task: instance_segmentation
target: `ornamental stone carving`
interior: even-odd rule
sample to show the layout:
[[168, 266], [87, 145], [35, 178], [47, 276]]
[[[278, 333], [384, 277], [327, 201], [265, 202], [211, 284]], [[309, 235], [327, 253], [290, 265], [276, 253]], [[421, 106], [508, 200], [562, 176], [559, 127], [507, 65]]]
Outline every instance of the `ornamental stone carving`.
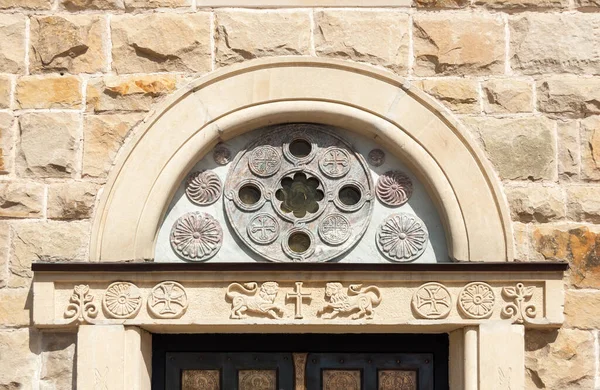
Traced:
[[136, 316], [142, 305], [142, 299], [138, 287], [132, 283], [126, 282], [115, 282], [108, 286], [104, 294], [102, 302], [104, 310], [108, 317], [123, 319], [132, 318]]
[[274, 241], [278, 238], [280, 231], [279, 224], [275, 217], [265, 213], [262, 213], [255, 216], [250, 222], [247, 228], [248, 236], [256, 243], [264, 245], [268, 244]]
[[286, 299], [295, 301], [295, 314], [294, 318], [299, 319], [303, 319], [302, 308], [303, 300], [310, 300], [312, 299], [311, 295], [313, 294], [304, 292], [302, 288], [303, 286], [303, 282], [295, 282], [295, 291], [286, 293]]
[[217, 253], [221, 246], [223, 237], [223, 233], [219, 222], [209, 215], [201, 212], [190, 212], [179, 218], [175, 223], [171, 231], [170, 238], [171, 246], [177, 255], [186, 260], [193, 261], [201, 261], [209, 259]]
[[492, 288], [488, 284], [481, 282], [472, 282], [465, 286], [460, 293], [458, 299], [459, 307], [463, 315], [469, 318], [478, 319], [488, 318], [492, 314], [495, 303], [495, 295]]
[[421, 285], [412, 297], [412, 306], [417, 316], [426, 319], [439, 319], [447, 317], [450, 312], [452, 305], [452, 299], [450, 294], [446, 287], [439, 283], [431, 282]]
[[258, 176], [265, 177], [271, 176], [277, 172], [281, 165], [281, 157], [277, 149], [268, 145], [255, 147], [250, 154], [249, 161], [249, 166], [251, 171]]
[[277, 370], [240, 370], [238, 376], [239, 374], [239, 390], [277, 390]]
[[326, 284], [325, 297], [328, 302], [319, 310], [318, 315], [325, 319], [331, 319], [335, 318], [339, 315], [351, 315], [351, 319], [359, 319], [363, 318], [370, 319], [374, 318], [374, 308], [378, 306], [382, 300], [381, 292], [377, 286], [370, 286], [363, 288], [361, 284], [351, 284], [346, 292], [342, 284], [338, 282], [331, 282]]
[[376, 241], [378, 247], [384, 256], [390, 260], [402, 262], [413, 261], [420, 257], [426, 249], [428, 240], [428, 232], [424, 223], [417, 216], [401, 213], [395, 214], [385, 219], [378, 228]]
[[93, 320], [98, 315], [98, 307], [94, 301], [94, 297], [89, 292], [89, 286], [81, 284], [74, 286], [73, 294], [71, 296], [70, 301], [64, 313], [64, 317], [67, 319], [72, 320], [71, 323], [75, 322], [80, 324], [87, 323], [91, 324]]
[[231, 160], [231, 151], [225, 146], [221, 144], [217, 144], [219, 145], [216, 145], [213, 151], [213, 160], [219, 165], [223, 165], [221, 166], [228, 164]]
[[165, 319], [179, 318], [184, 314], [188, 306], [188, 300], [186, 291], [182, 285], [174, 281], [165, 281], [158, 284], [152, 289], [148, 298], [148, 308], [151, 314], [155, 317]]
[[537, 314], [537, 309], [534, 303], [526, 303], [533, 297], [536, 287], [534, 286], [526, 286], [522, 283], [518, 283], [514, 286], [503, 287], [502, 295], [513, 302], [508, 302], [503, 308], [501, 313], [504, 318], [508, 318], [517, 324], [530, 323], [534, 320]]
[[323, 155], [319, 161], [319, 166], [322, 172], [328, 176], [336, 178], [344, 176], [349, 172], [350, 168], [350, 157], [347, 151], [343, 149], [336, 147], [331, 147], [324, 151]]
[[338, 245], [349, 239], [352, 233], [352, 228], [348, 219], [341, 214], [335, 213], [324, 217], [319, 226], [319, 234], [324, 242], [331, 245]]
[[323, 390], [361, 390], [361, 370], [323, 370]]
[[185, 189], [186, 194], [189, 200], [194, 203], [202, 206], [212, 204], [220, 198], [222, 190], [222, 186], [220, 178], [213, 172], [206, 170], [201, 171], [195, 171], [190, 174], [187, 179]]
[[404, 173], [400, 171], [388, 171], [379, 177], [377, 184], [376, 191], [378, 197], [381, 202], [389, 206], [395, 207], [400, 206], [407, 202], [413, 191], [413, 185], [411, 179]]
[[241, 319], [245, 318], [249, 315], [278, 319], [283, 317], [284, 312], [283, 308], [275, 303], [279, 290], [279, 286], [277, 282], [265, 282], [261, 284], [259, 289], [258, 283], [253, 282], [243, 284], [233, 283], [228, 286], [226, 294], [226, 299], [232, 303], [230, 319]]
[[376, 167], [378, 167], [384, 164], [385, 162], [385, 152], [382, 150], [377, 148], [370, 151], [368, 155], [368, 160], [370, 164]]

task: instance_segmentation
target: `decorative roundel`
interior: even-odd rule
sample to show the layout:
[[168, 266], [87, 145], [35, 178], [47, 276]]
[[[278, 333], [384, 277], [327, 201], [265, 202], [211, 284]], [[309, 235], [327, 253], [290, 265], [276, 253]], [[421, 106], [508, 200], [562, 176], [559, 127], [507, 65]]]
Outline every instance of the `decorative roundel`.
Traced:
[[213, 151], [213, 160], [219, 165], [227, 165], [231, 160], [231, 151], [225, 146], [221, 144], [217, 144], [219, 145], [216, 145]]
[[273, 176], [281, 167], [281, 156], [277, 149], [269, 145], [257, 146], [250, 154], [249, 165], [251, 171], [258, 176], [263, 177]]
[[280, 229], [279, 224], [276, 218], [266, 213], [262, 213], [257, 215], [252, 219], [247, 227], [248, 236], [255, 242], [262, 245], [270, 244], [277, 239], [280, 233]]
[[142, 299], [138, 287], [132, 283], [126, 282], [116, 282], [109, 285], [104, 294], [102, 302], [103, 307], [108, 316], [114, 318], [123, 319], [135, 317], [139, 311], [142, 305]]
[[413, 185], [411, 180], [407, 175], [400, 171], [388, 171], [379, 177], [377, 184], [376, 191], [378, 197], [381, 202], [389, 206], [400, 206], [406, 203], [412, 194], [413, 190]]
[[184, 287], [180, 284], [174, 281], [164, 281], [154, 286], [150, 293], [147, 304], [150, 312], [154, 317], [168, 319], [179, 318], [185, 313], [188, 307], [188, 298]]
[[221, 246], [223, 238], [223, 233], [220, 225], [218, 221], [208, 214], [200, 212], [191, 212], [184, 215], [177, 220], [173, 226], [170, 236], [171, 245], [176, 254], [185, 260], [194, 261], [204, 261], [214, 256], [219, 250]]
[[412, 297], [412, 306], [418, 317], [428, 319], [440, 319], [448, 316], [452, 307], [452, 298], [447, 288], [441, 284], [436, 282], [432, 282], [421, 285]]
[[346, 150], [336, 147], [329, 147], [324, 153], [319, 162], [319, 167], [324, 174], [331, 177], [337, 178], [345, 176], [350, 171], [350, 155]]
[[385, 153], [383, 150], [376, 148], [378, 149], [373, 149], [369, 152], [368, 157], [369, 163], [377, 168], [385, 163]]
[[189, 200], [198, 205], [208, 205], [213, 203], [219, 199], [221, 195], [222, 187], [220, 178], [213, 172], [206, 170], [193, 172], [187, 178], [185, 190], [187, 196]]
[[338, 213], [325, 216], [319, 225], [319, 234], [323, 241], [331, 245], [338, 245], [346, 241], [351, 235], [352, 231], [352, 227], [348, 218]]
[[490, 285], [482, 282], [473, 282], [466, 285], [459, 294], [458, 303], [462, 313], [468, 318], [481, 319], [489, 317], [492, 313], [495, 303], [495, 295], [493, 290]]
[[415, 260], [422, 255], [427, 246], [428, 238], [428, 232], [424, 223], [417, 217], [413, 215], [400, 213], [392, 215], [385, 219], [378, 228], [376, 241], [379, 249], [386, 258], [393, 261], [406, 262]]

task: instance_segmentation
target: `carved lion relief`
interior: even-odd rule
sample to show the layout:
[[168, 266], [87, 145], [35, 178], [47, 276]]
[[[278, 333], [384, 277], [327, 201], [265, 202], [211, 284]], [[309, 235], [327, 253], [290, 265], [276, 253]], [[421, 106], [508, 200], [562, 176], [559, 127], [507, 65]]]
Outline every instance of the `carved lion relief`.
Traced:
[[258, 283], [254, 282], [242, 284], [233, 283], [228, 286], [226, 294], [226, 298], [232, 302], [231, 315], [231, 319], [241, 319], [246, 318], [249, 314], [257, 316], [268, 317], [274, 319], [278, 319], [283, 316], [284, 312], [282, 307], [274, 303], [279, 291], [279, 286], [277, 282], [265, 282], [261, 284], [259, 289]]
[[363, 288], [361, 284], [356, 284], [350, 285], [346, 293], [342, 284], [338, 282], [331, 282], [326, 285], [325, 295], [328, 301], [317, 313], [324, 319], [332, 319], [341, 314], [346, 315], [353, 313], [351, 319], [358, 319], [362, 318], [371, 319], [374, 317], [374, 308], [380, 304], [382, 299], [380, 289], [375, 286], [370, 286]]

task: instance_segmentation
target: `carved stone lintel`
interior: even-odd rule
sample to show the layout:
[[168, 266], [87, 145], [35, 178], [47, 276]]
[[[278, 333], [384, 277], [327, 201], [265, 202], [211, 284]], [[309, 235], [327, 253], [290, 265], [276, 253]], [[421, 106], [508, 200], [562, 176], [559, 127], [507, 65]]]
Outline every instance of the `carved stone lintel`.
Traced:
[[526, 323], [533, 323], [537, 313], [537, 309], [535, 305], [525, 303], [532, 298], [536, 288], [535, 286], [526, 286], [522, 283], [517, 283], [516, 286], [504, 287], [502, 291], [503, 296], [513, 301], [506, 304], [503, 308], [501, 313], [504, 318], [510, 318], [515, 323], [521, 324]]
[[447, 317], [451, 310], [452, 304], [452, 298], [446, 287], [439, 283], [433, 282], [421, 285], [412, 297], [412, 305], [414, 310], [419, 317], [427, 319], [439, 319]]
[[153, 288], [148, 298], [148, 308], [151, 314], [158, 318], [169, 319], [181, 317], [187, 309], [188, 305], [188, 300], [186, 292], [182, 285], [173, 281], [166, 281], [158, 284]]
[[[319, 310], [318, 315], [325, 319], [332, 319], [341, 314], [348, 315], [352, 313], [351, 319], [358, 319], [362, 318], [371, 319], [374, 317], [374, 308], [380, 304], [382, 299], [380, 289], [375, 286], [369, 286], [364, 288], [359, 284], [350, 285], [346, 293], [343, 286], [340, 282], [331, 282], [326, 284], [326, 288], [325, 295], [328, 302]], [[325, 313], [331, 311], [330, 313]]]
[[250, 314], [261, 317], [268, 317], [274, 319], [278, 319], [283, 316], [284, 312], [282, 307], [274, 303], [279, 291], [279, 286], [277, 282], [265, 282], [261, 284], [260, 289], [257, 282], [244, 283], [246, 284], [233, 283], [228, 286], [226, 294], [226, 298], [232, 302], [231, 314], [230, 318], [235, 319], [241, 319], [245, 318]]
[[94, 297], [89, 292], [89, 286], [84, 284], [74, 286], [74, 291], [70, 299], [70, 302], [64, 313], [64, 318], [72, 320], [71, 323], [75, 322], [80, 324], [87, 323], [91, 324], [98, 313], [98, 307], [94, 301]]
[[138, 287], [132, 283], [126, 282], [114, 282], [107, 288], [102, 301], [103, 307], [108, 317], [121, 319], [132, 318], [136, 316], [142, 305], [142, 300]]

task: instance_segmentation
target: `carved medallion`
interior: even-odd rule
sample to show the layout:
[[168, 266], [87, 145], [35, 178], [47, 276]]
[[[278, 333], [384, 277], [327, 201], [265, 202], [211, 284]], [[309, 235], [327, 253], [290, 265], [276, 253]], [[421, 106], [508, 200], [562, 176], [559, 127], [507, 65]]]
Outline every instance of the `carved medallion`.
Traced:
[[258, 176], [265, 177], [271, 176], [279, 170], [281, 165], [281, 157], [277, 149], [269, 145], [264, 145], [255, 148], [251, 153], [249, 159], [249, 167], [252, 172]]
[[488, 284], [481, 282], [474, 282], [466, 285], [459, 294], [458, 300], [461, 311], [466, 317], [477, 319], [481, 319], [489, 317], [492, 313], [495, 302], [495, 295], [492, 289]]
[[501, 294], [508, 299], [514, 300], [505, 305], [502, 310], [502, 316], [505, 318], [510, 318], [514, 322], [520, 324], [527, 323], [531, 323], [537, 315], [537, 309], [534, 303], [526, 303], [533, 297], [536, 287], [534, 286], [526, 286], [522, 283], [517, 283], [516, 286], [504, 287]]
[[188, 300], [186, 292], [182, 285], [173, 281], [166, 281], [158, 284], [152, 289], [148, 299], [148, 309], [155, 317], [167, 319], [178, 318], [184, 314], [188, 306]]
[[400, 206], [407, 202], [413, 191], [413, 185], [411, 180], [407, 175], [400, 171], [388, 171], [379, 177], [377, 184], [376, 191], [378, 197], [381, 202], [389, 206], [394, 206], [392, 207]]
[[277, 370], [239, 370], [239, 390], [277, 390]]
[[325, 297], [328, 302], [316, 313], [325, 319], [331, 319], [336, 318], [339, 314], [348, 315], [352, 314], [351, 319], [358, 319], [362, 318], [371, 319], [374, 317], [374, 308], [380, 304], [382, 299], [381, 292], [377, 286], [369, 286], [364, 288], [359, 284], [350, 285], [347, 292], [345, 290], [342, 284], [338, 282], [331, 282], [326, 284]]
[[181, 257], [190, 261], [201, 261], [206, 260], [214, 256], [221, 247], [223, 236], [222, 230], [218, 221], [208, 214], [199, 212], [190, 212], [179, 218], [175, 223], [171, 231], [170, 240], [173, 250]]
[[250, 222], [247, 228], [248, 236], [256, 243], [265, 245], [270, 243], [277, 239], [280, 230], [278, 221], [272, 216], [266, 213], [262, 213], [255, 216]]
[[182, 370], [181, 386], [181, 390], [220, 390], [220, 370]]
[[369, 163], [377, 168], [385, 163], [385, 153], [383, 150], [379, 149], [374, 149], [369, 152], [368, 157]]
[[361, 390], [361, 370], [323, 370], [323, 390]]
[[392, 215], [383, 221], [378, 229], [376, 241], [379, 249], [387, 258], [393, 261], [413, 261], [420, 257], [426, 249], [428, 240], [428, 233], [424, 223], [418, 217], [408, 214], [401, 213]]
[[64, 318], [73, 320], [70, 322], [87, 323], [91, 324], [98, 313], [98, 307], [94, 301], [94, 297], [89, 292], [89, 285], [76, 285], [70, 299], [70, 302], [64, 313]]
[[282, 317], [284, 313], [283, 308], [275, 303], [279, 290], [279, 286], [277, 282], [265, 282], [261, 284], [260, 289], [257, 282], [244, 283], [246, 284], [233, 283], [228, 286], [226, 294], [226, 299], [232, 303], [231, 314], [231, 319], [241, 319], [245, 318], [249, 315], [278, 319]]
[[379, 376], [379, 390], [417, 390], [417, 371], [395, 370], [381, 370], [378, 372]]
[[192, 172], [187, 178], [185, 190], [187, 196], [190, 201], [198, 205], [205, 205], [212, 204], [220, 198], [222, 189], [221, 180], [215, 173], [207, 170]]
[[323, 241], [331, 245], [338, 245], [346, 241], [350, 236], [352, 232], [352, 228], [349, 221], [345, 216], [335, 213], [337, 214], [331, 214], [323, 218], [319, 226], [319, 233]]
[[123, 319], [135, 317], [139, 311], [142, 305], [142, 299], [138, 287], [132, 283], [126, 282], [115, 282], [108, 286], [104, 295], [102, 303], [105, 311], [109, 317]]
[[450, 312], [452, 303], [452, 299], [450, 294], [446, 287], [439, 283], [433, 282], [421, 285], [413, 296], [412, 301], [413, 308], [419, 317], [427, 319], [436, 319], [445, 318]]
[[319, 161], [319, 166], [322, 172], [331, 177], [338, 178], [344, 176], [349, 172], [350, 168], [350, 156], [348, 152], [343, 149], [336, 147], [329, 147], [325, 152]]
[[223, 165], [221, 166], [228, 164], [231, 160], [231, 151], [225, 146], [221, 144], [217, 144], [214, 149], [213, 152], [213, 160], [219, 165]]

